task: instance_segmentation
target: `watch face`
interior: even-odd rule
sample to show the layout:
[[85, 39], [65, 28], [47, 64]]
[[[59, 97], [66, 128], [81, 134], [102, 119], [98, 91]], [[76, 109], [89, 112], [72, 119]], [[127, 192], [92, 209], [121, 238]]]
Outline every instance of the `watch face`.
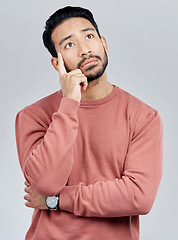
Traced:
[[58, 197], [57, 196], [53, 196], [51, 197], [47, 197], [46, 200], [46, 204], [49, 208], [53, 208], [52, 209], [57, 207], [58, 201]]

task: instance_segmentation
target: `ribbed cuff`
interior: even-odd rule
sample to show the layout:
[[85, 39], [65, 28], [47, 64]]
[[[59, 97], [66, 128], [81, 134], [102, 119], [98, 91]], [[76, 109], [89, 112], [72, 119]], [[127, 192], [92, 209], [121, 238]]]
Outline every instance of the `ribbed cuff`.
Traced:
[[78, 109], [80, 105], [80, 102], [77, 101], [71, 98], [65, 97], [61, 99], [61, 101], [60, 105], [59, 110], [69, 115], [76, 116], [77, 114]]

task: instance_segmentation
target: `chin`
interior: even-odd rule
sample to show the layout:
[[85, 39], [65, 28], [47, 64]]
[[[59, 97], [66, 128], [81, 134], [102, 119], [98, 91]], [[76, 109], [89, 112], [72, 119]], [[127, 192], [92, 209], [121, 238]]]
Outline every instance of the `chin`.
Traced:
[[85, 75], [87, 78], [88, 83], [93, 81], [101, 77], [105, 71], [105, 68], [102, 68], [96, 72], [92, 74], [91, 72], [91, 74], [87, 74]]
[[[101, 64], [103, 65], [98, 68], [100, 69], [95, 69], [93, 68], [97, 68], [98, 65], [96, 65], [92, 66], [87, 69], [86, 70], [86, 75], [85, 73], [83, 74], [87, 77], [87, 81], [90, 82], [91, 82], [101, 77], [104, 73], [108, 64], [108, 59], [106, 54], [105, 56], [105, 60], [103, 64]], [[92, 69], [94, 71], [92, 74]], [[89, 71], [90, 71], [91, 71], [90, 74]], [[88, 74], [87, 72], [88, 71]]]

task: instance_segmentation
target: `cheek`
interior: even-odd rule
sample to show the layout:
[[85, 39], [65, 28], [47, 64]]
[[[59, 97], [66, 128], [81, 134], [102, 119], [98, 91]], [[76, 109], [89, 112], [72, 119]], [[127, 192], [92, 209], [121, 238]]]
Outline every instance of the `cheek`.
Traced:
[[69, 57], [71, 58], [65, 58], [64, 56], [64, 64], [66, 68], [67, 71], [71, 71], [77, 68], [77, 66], [76, 61], [72, 61], [71, 59], [73, 58]]
[[104, 55], [105, 57], [105, 52], [106, 50], [103, 45], [103, 43], [102, 45], [100, 41], [97, 45], [96, 43], [94, 50], [93, 48], [94, 54], [95, 52], [97, 56], [98, 54], [102, 59]]

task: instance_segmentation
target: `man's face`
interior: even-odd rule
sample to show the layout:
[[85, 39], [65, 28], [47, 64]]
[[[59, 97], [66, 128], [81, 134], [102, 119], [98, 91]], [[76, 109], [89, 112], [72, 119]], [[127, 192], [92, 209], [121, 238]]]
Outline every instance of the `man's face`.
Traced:
[[68, 72], [78, 68], [81, 69], [82, 73], [88, 78], [88, 82], [96, 79], [100, 77], [104, 72], [108, 62], [107, 55], [107, 45], [105, 40], [103, 37], [100, 39], [95, 29], [91, 23], [87, 19], [78, 17], [76, 18], [70, 18], [65, 21], [54, 29], [51, 37], [55, 47], [57, 53], [59, 52], [62, 54], [65, 66]]

